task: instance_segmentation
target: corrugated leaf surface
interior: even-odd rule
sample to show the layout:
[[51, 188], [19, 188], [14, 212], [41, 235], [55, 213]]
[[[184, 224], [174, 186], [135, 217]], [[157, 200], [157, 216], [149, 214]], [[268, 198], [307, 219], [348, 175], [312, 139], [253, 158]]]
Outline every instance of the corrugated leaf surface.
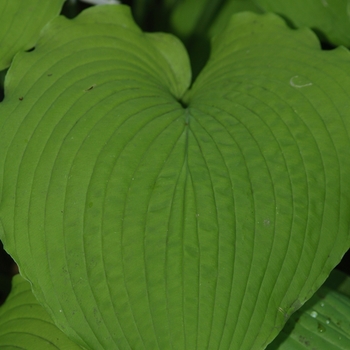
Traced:
[[22, 274], [32, 282], [35, 294], [63, 331], [87, 349], [182, 349], [243, 350], [262, 349], [276, 336], [290, 315], [303, 304], [322, 283], [349, 247], [349, 128], [350, 54], [345, 48], [323, 53], [315, 36], [309, 30], [293, 31], [277, 16], [245, 14], [234, 16], [226, 30], [214, 41], [211, 59], [190, 90], [190, 70], [186, 52], [179, 41], [169, 35], [141, 33], [124, 6], [100, 6], [83, 12], [76, 20], [56, 19], [48, 25], [34, 51], [17, 55], [6, 80], [5, 98], [0, 109], [0, 167], [2, 240], [19, 265]]

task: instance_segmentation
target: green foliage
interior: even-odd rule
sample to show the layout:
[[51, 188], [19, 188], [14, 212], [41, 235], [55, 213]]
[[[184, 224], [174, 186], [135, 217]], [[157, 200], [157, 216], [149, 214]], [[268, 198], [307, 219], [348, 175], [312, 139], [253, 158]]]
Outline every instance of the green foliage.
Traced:
[[31, 49], [35, 45], [41, 29], [48, 21], [58, 15], [65, 0], [52, 0], [44, 2], [39, 0], [24, 1], [18, 0], [2, 0], [0, 3], [0, 20], [1, 24], [0, 29], [0, 71], [8, 67], [14, 55], [19, 51]]
[[[0, 311], [0, 345], [4, 348], [44, 349], [43, 341], [49, 341], [59, 349], [78, 347], [86, 349], [206, 349], [213, 350], [290, 349], [296, 341], [302, 350], [306, 338], [314, 336], [311, 309], [317, 301], [313, 299], [301, 309], [323, 283], [349, 247], [350, 154], [350, 53], [344, 46], [328, 52], [321, 50], [318, 37], [309, 29], [292, 30], [276, 13], [256, 14], [239, 10], [266, 10], [258, 0], [243, 4], [232, 1], [184, 1], [177, 3], [168, 0], [162, 6], [172, 20], [173, 32], [179, 32], [183, 43], [172, 34], [143, 32], [135, 23], [128, 6], [98, 6], [87, 9], [71, 21], [63, 16], [53, 18], [58, 11], [52, 4], [50, 15], [41, 13], [42, 24], [32, 18], [34, 51], [26, 52], [28, 38], [13, 52], [7, 51], [6, 62], [12, 61], [5, 80], [5, 98], [0, 105], [0, 237], [6, 249], [19, 265], [21, 275], [29, 280], [36, 300], [29, 291], [29, 284], [16, 277], [11, 295]], [[41, 316], [34, 320], [32, 310], [29, 316], [34, 328], [50, 335], [44, 340], [27, 329], [27, 325], [8, 321], [7, 317], [21, 318], [29, 304], [34, 304]], [[213, 35], [210, 56], [203, 69], [193, 50], [192, 42], [204, 43]], [[334, 349], [349, 346], [349, 331], [333, 329], [330, 340], [342, 332], [343, 339]], [[142, 3], [136, 1], [134, 10], [141, 23], [147, 12]], [[332, 292], [324, 287], [324, 304], [338, 305]], [[26, 337], [8, 338], [12, 326], [32, 339], [31, 348]], [[182, 26], [179, 15], [185, 11], [190, 21]], [[2, 45], [7, 48], [14, 38], [2, 36]], [[317, 345], [329, 349], [328, 338], [324, 336]], [[327, 314], [323, 317], [341, 320], [339, 315]], [[14, 36], [24, 30], [13, 26]], [[269, 345], [291, 318], [275, 342]]]
[[[325, 285], [321, 287], [309, 301], [299, 310], [293, 314], [282, 331], [271, 345], [267, 346], [267, 350], [303, 350], [312, 347], [322, 349], [347, 349], [350, 341], [350, 331], [348, 315], [350, 311], [350, 299], [341, 294], [338, 290], [345, 287], [338, 287], [337, 290], [331, 289]], [[22, 348], [25, 343], [25, 349], [31, 350], [46, 349], [65, 349], [69, 350], [82, 349], [69, 340], [54, 324], [47, 313], [34, 297], [31, 291], [30, 284], [18, 275], [13, 278], [12, 291], [5, 304], [0, 310], [0, 343], [1, 349], [11, 349], [17, 346]], [[328, 280], [349, 285], [349, 279], [335, 270]], [[345, 293], [349, 296], [349, 287]]]
[[322, 38], [335, 45], [344, 45], [348, 47], [350, 46], [350, 23], [349, 19], [350, 13], [350, 5], [348, 0], [317, 0], [308, 1], [306, 5], [304, 0], [286, 0], [282, 1], [270, 0], [253, 0], [254, 3], [260, 8], [265, 11], [275, 12], [287, 18], [292, 24], [298, 28], [305, 27], [309, 27], [316, 31]]
[[4, 305], [0, 309], [0, 348], [5, 350], [16, 349], [38, 350], [42, 349], [49, 350], [61, 349], [78, 350], [83, 348], [78, 346], [68, 339], [66, 335], [58, 329], [42, 306], [40, 305], [32, 294], [29, 282], [25, 281], [20, 275], [15, 275], [12, 281], [12, 290]]
[[[320, 288], [304, 306], [292, 315], [284, 328], [277, 337], [267, 348], [269, 350], [296, 350], [319, 349], [336, 350], [340, 349], [345, 350], [349, 349], [350, 339], [350, 324], [349, 320], [350, 308], [350, 299], [344, 295], [339, 290], [339, 286], [336, 291], [333, 284], [332, 289], [325, 285]], [[335, 270], [328, 279], [339, 282], [344, 283], [344, 279], [349, 286], [349, 277], [346, 277]]]

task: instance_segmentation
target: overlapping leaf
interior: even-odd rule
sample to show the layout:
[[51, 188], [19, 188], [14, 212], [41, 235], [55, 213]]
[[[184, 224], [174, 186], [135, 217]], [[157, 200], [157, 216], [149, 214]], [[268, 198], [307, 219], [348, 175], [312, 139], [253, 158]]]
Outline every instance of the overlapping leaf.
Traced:
[[34, 0], [28, 0], [24, 1], [18, 0], [2, 0], [0, 3], [0, 68], [1, 71], [9, 66], [14, 55], [19, 51], [30, 49], [35, 45], [41, 30], [48, 21], [57, 16], [65, 0], [52, 0], [48, 1]]
[[225, 1], [210, 27], [209, 32], [210, 37], [214, 36], [221, 32], [226, 26], [229, 21], [231, 16], [236, 13], [247, 11], [258, 13], [262, 13], [262, 11], [259, 7], [254, 4], [253, 0], [229, 0]]
[[4, 305], [0, 309], [0, 348], [3, 350], [20, 349], [31, 350], [39, 350], [43, 349], [48, 350], [82, 350], [82, 348], [76, 345], [65, 336], [55, 325], [45, 310], [37, 301], [32, 294], [29, 282], [24, 280], [19, 274], [13, 277], [12, 285], [12, 289], [10, 294]]
[[220, 1], [216, 0], [212, 1], [206, 0], [187, 0], [183, 1], [180, 1], [174, 8], [171, 14], [171, 20], [173, 28], [175, 33], [181, 37], [186, 38], [195, 33], [199, 33], [203, 32], [203, 28], [206, 28], [213, 18], [215, 12], [219, 9], [220, 5]]
[[[315, 294], [300, 310], [293, 314], [282, 331], [273, 342], [267, 348], [267, 350], [305, 350], [309, 349], [336, 350], [346, 350], [350, 348], [350, 324], [349, 320], [350, 306], [350, 299], [335, 290], [333, 285], [332, 289], [324, 285]], [[337, 276], [331, 276], [334, 282]]]
[[322, 283], [349, 246], [349, 129], [350, 54], [345, 48], [323, 53], [315, 36], [309, 30], [291, 31], [278, 16], [235, 15], [226, 30], [216, 38], [210, 60], [191, 90], [187, 91], [190, 78], [188, 59], [182, 45], [173, 37], [161, 34], [144, 34], [136, 27], [124, 6], [101, 6], [86, 11], [73, 21], [60, 18], [50, 22], [34, 52], [17, 55], [6, 81], [6, 95], [0, 110], [0, 169], [2, 238], [7, 249], [15, 258], [23, 274], [32, 282], [35, 293], [61, 328], [75, 341], [90, 349], [262, 349], [275, 337], [293, 311], [300, 307]]
[[301, 0], [290, 0], [286, 1], [272, 0], [252, 0], [255, 4], [265, 11], [274, 12], [284, 16], [286, 18], [295, 26], [299, 28], [305, 27], [309, 27], [317, 31], [324, 38], [331, 43], [335, 45], [344, 45], [348, 47], [350, 46], [350, 6], [348, 0], [311, 0], [307, 1]]

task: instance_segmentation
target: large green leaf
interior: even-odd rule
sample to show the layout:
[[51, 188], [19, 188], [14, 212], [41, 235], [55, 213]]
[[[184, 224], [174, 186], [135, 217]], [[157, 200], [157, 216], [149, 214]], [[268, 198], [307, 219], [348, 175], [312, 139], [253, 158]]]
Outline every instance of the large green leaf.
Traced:
[[4, 305], [0, 306], [0, 348], [3, 350], [13, 350], [17, 349], [30, 350], [83, 350], [78, 346], [71, 341], [58, 329], [42, 306], [37, 302], [32, 293], [29, 282], [24, 280], [20, 275], [15, 275], [12, 281], [12, 289], [10, 294]]
[[350, 54], [343, 48], [323, 53], [314, 34], [309, 30], [292, 31], [278, 16], [245, 14], [234, 16], [227, 29], [214, 40], [211, 59], [191, 89], [188, 59], [181, 43], [171, 36], [163, 34], [144, 34], [134, 24], [125, 6], [100, 6], [86, 11], [74, 20], [55, 19], [45, 29], [35, 51], [17, 54], [6, 79], [5, 94], [0, 110], [1, 239], [19, 265], [22, 274], [31, 281], [36, 296], [67, 335], [88, 349], [179, 349], [241, 350], [262, 349], [275, 337], [290, 315], [316, 291], [349, 247], [349, 129]]
[[0, 0], [0, 7], [0, 70], [7, 68], [10, 64], [13, 57], [18, 51], [23, 51], [32, 48], [38, 39], [39, 33], [43, 26], [51, 19], [58, 15], [65, 0], [52, 0], [48, 1], [36, 0]]
[[299, 28], [305, 27], [309, 27], [314, 29], [326, 40], [335, 45], [344, 45], [348, 47], [350, 46], [350, 23], [349, 19], [350, 9], [350, 5], [348, 0], [285, 0], [253, 0], [254, 3], [263, 10], [277, 13], [282, 15], [290, 21], [295, 26]]

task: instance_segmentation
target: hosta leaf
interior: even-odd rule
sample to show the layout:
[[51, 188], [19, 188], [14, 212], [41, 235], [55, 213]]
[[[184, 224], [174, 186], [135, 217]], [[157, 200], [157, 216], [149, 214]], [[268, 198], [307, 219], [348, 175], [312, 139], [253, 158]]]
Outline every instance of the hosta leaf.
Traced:
[[41, 30], [49, 20], [57, 16], [65, 0], [52, 0], [48, 1], [36, 0], [1, 0], [0, 5], [0, 70], [7, 68], [10, 64], [13, 57], [18, 51], [23, 51], [32, 48], [35, 44]]
[[245, 11], [249, 11], [257, 13], [262, 13], [261, 9], [254, 4], [253, 0], [229, 0], [225, 1], [214, 21], [209, 30], [210, 37], [216, 35], [222, 31], [225, 27], [233, 14]]
[[35, 50], [17, 55], [7, 77], [5, 95], [0, 109], [1, 239], [18, 264], [23, 275], [31, 281], [35, 294], [62, 330], [75, 341], [89, 349], [182, 349], [239, 350], [263, 349], [277, 334], [293, 311], [299, 308], [323, 282], [349, 246], [349, 127], [350, 55], [345, 48], [323, 53], [314, 34], [308, 30], [292, 31], [278, 16], [245, 14], [234, 16], [227, 29], [214, 40], [211, 60], [188, 92], [190, 74], [187, 56], [181, 44], [173, 37], [161, 34], [143, 34], [134, 24], [125, 6], [100, 6], [86, 11], [74, 20], [55, 19], [47, 26]]
[[276, 0], [253, 0], [254, 3], [263, 10], [277, 13], [284, 16], [286, 18], [295, 26], [299, 28], [306, 27], [314, 28], [321, 36], [334, 45], [341, 45], [350, 46], [350, 20], [349, 22], [350, 9], [349, 0], [310, 0], [306, 1], [302, 0], [287, 0], [282, 1]]
[[346, 350], [350, 348], [350, 324], [349, 320], [350, 308], [350, 299], [337, 291], [324, 285], [312, 297], [303, 307], [291, 316], [283, 330], [271, 344], [267, 348], [267, 350], [305, 350], [309, 349], [332, 350]]
[[12, 281], [12, 290], [4, 305], [0, 306], [0, 348], [3, 350], [12, 350], [16, 349], [31, 350], [76, 350], [83, 349], [71, 341], [56, 327], [44, 308], [40, 305], [32, 294], [29, 282], [24, 280], [20, 275], [15, 275]]
[[174, 32], [181, 37], [186, 38], [195, 33], [201, 32], [201, 29], [206, 28], [211, 21], [215, 13], [218, 9], [220, 5], [221, 0], [185, 0], [179, 2], [173, 9], [171, 16], [171, 22]]
[[[262, 17], [246, 13], [235, 17], [226, 31], [214, 41], [211, 59], [185, 99], [191, 105], [191, 130], [195, 130], [203, 161], [202, 178], [205, 166], [214, 191], [208, 186], [207, 197], [213, 196], [216, 204], [212, 209], [216, 216], [219, 232], [228, 232], [230, 225], [234, 226], [237, 233], [232, 245], [236, 253], [232, 252], [233, 265], [232, 286], [246, 286], [241, 289], [233, 287], [227, 314], [239, 315], [238, 321], [233, 315], [237, 338], [230, 342], [232, 349], [250, 349], [270, 340], [290, 314], [302, 305], [324, 280], [338, 259], [349, 247], [349, 189], [344, 170], [348, 168], [347, 151], [349, 147], [349, 98], [346, 92], [349, 86], [349, 52], [342, 48], [329, 52], [320, 51], [319, 44], [312, 32], [308, 30], [293, 31], [286, 28], [284, 23], [273, 14]], [[226, 216], [229, 197], [231, 201], [231, 224]], [[217, 146], [217, 154], [207, 147], [212, 141]], [[251, 232], [249, 244], [245, 232]], [[268, 316], [275, 310], [276, 319]], [[217, 175], [214, 169], [222, 169]], [[226, 194], [232, 188], [231, 197]], [[206, 190], [201, 185], [201, 194]], [[343, 102], [337, 100], [343, 95]], [[330, 203], [337, 204], [337, 209]]]

